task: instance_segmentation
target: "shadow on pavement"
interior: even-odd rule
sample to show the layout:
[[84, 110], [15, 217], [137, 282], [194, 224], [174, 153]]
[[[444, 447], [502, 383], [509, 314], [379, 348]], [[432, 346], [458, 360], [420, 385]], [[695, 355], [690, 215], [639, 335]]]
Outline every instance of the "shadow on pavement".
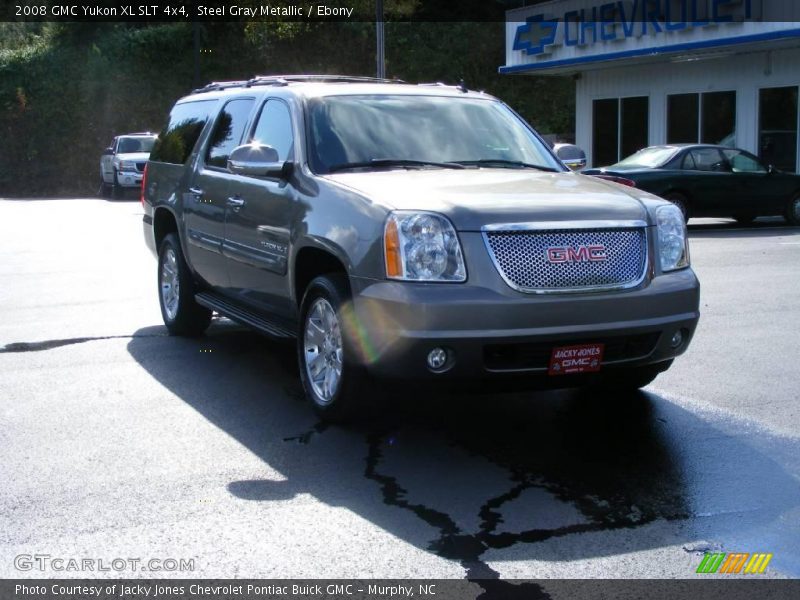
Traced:
[[[483, 556], [488, 550], [512, 549], [512, 560], [574, 560], [621, 554], [695, 540], [678, 527], [653, 527], [640, 536], [606, 536], [601, 544], [570, 544], [553, 557], [552, 546], [539, 542], [563, 539], [573, 534], [591, 534], [643, 527], [651, 523], [702, 519], [704, 531], [714, 530], [719, 537], [765, 526], [800, 503], [800, 485], [773, 458], [777, 455], [799, 456], [797, 441], [770, 440], [773, 450], [768, 453], [687, 410], [655, 394], [639, 392], [628, 397], [606, 398], [578, 391], [500, 395], [428, 397], [397, 392], [379, 399], [365, 421], [346, 428], [317, 423], [303, 400], [292, 347], [278, 344], [221, 321], [212, 326], [207, 336], [194, 340], [148, 335], [163, 332], [161, 326], [138, 330], [127, 347], [132, 357], [158, 382], [287, 478], [283, 481], [258, 480], [230, 481], [228, 492], [247, 501], [269, 503], [308, 493], [330, 506], [343, 506], [408, 543], [461, 564], [470, 579], [492, 579], [498, 576]], [[213, 353], [198, 353], [199, 347], [213, 349]]]

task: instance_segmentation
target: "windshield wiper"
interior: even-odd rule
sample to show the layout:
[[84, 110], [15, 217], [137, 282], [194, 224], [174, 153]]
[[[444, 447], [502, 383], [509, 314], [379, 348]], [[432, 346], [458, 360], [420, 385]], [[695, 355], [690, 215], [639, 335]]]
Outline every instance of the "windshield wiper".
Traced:
[[441, 162], [407, 159], [376, 158], [368, 161], [345, 163], [334, 165], [327, 170], [332, 172], [350, 169], [373, 167], [389, 167], [396, 166], [421, 167], [430, 166], [442, 168], [459, 169], [467, 168], [462, 164], [454, 162]]
[[549, 172], [559, 172], [559, 170], [552, 167], [541, 165], [537, 165], [520, 161], [501, 159], [481, 159], [477, 160], [472, 160], [454, 161], [463, 165], [499, 166], [504, 167], [529, 168]]

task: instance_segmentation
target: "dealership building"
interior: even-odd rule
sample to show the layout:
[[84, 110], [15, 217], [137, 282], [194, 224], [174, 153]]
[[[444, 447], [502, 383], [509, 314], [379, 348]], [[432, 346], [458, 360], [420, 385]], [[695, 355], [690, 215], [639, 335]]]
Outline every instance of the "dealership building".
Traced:
[[590, 166], [609, 165], [645, 146], [668, 143], [716, 143], [743, 148], [781, 169], [800, 173], [798, 90], [800, 71], [800, 2], [779, 0], [554, 0], [508, 11], [506, 27], [506, 63], [499, 72], [517, 76], [536, 75], [571, 76], [576, 82], [576, 144], [586, 151]]

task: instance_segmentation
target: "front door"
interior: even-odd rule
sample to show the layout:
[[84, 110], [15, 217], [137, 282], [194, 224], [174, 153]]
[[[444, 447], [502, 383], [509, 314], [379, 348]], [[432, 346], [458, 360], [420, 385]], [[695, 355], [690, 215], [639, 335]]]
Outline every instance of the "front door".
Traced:
[[[290, 181], [274, 178], [236, 176], [239, 180], [235, 195], [229, 198], [226, 216], [226, 235], [224, 251], [228, 259], [228, 267], [231, 289], [243, 301], [286, 317], [291, 315], [287, 274], [290, 224], [297, 205], [296, 192]], [[288, 105], [280, 99], [268, 99], [261, 109], [256, 123], [247, 139], [248, 143], [257, 143], [272, 146], [278, 153], [279, 161], [293, 161], [294, 157], [292, 121]]]

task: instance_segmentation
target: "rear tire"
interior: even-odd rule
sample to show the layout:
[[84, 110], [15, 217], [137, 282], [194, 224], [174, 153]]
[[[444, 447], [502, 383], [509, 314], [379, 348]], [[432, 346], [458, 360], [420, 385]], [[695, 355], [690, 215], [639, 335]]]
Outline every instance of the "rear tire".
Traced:
[[785, 215], [785, 218], [789, 224], [794, 225], [800, 225], [800, 192], [788, 202]]
[[676, 205], [681, 211], [684, 217], [684, 221], [688, 223], [689, 217], [690, 218], [688, 206], [688, 202], [686, 196], [678, 192], [672, 192], [664, 196], [664, 199], [669, 201]]
[[347, 332], [342, 315], [348, 311], [351, 296], [346, 274], [333, 273], [314, 278], [306, 289], [301, 305], [297, 347], [300, 376], [305, 393], [317, 415], [324, 420], [334, 422], [352, 421], [363, 406], [368, 382], [364, 368], [355, 361], [354, 345]]
[[611, 371], [605, 373], [595, 387], [606, 392], [630, 392], [635, 391], [652, 383], [658, 375], [668, 369], [674, 361], [670, 360], [663, 363], [659, 363], [642, 367], [636, 367]]
[[202, 334], [210, 324], [212, 311], [197, 304], [194, 298], [195, 285], [189, 268], [185, 261], [177, 234], [169, 233], [163, 240], [159, 249], [158, 272], [159, 300], [163, 320], [171, 335], [176, 335], [194, 337]]

